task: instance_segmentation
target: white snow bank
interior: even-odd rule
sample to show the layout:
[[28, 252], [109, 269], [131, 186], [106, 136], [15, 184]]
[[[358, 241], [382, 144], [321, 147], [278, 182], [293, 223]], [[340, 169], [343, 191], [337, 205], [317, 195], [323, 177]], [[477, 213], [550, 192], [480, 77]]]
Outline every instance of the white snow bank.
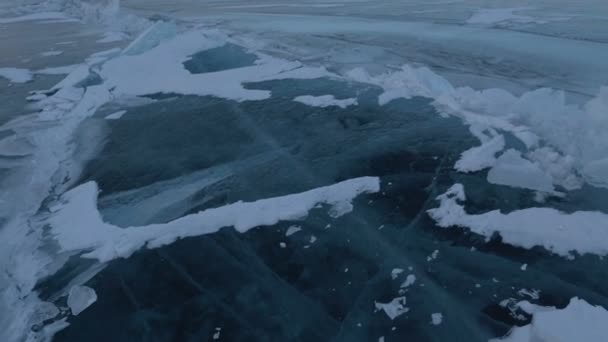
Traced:
[[544, 172], [535, 164], [521, 157], [521, 153], [513, 149], [509, 149], [498, 158], [490, 171], [488, 172], [487, 179], [489, 183], [529, 189], [550, 193], [554, 192], [553, 181], [552, 177]]
[[437, 197], [441, 205], [437, 208], [428, 210], [429, 215], [436, 221], [437, 225], [444, 228], [455, 227], [469, 228], [474, 233], [490, 238], [494, 234], [500, 234], [503, 243], [528, 249], [539, 245], [552, 252], [565, 257], [573, 257], [572, 253], [604, 255], [608, 255], [608, 215], [600, 212], [590, 212], [580, 211], [569, 214], [550, 208], [530, 208], [519, 210], [504, 214], [497, 210], [475, 215], [467, 214], [464, 208], [458, 201], [466, 201], [464, 187], [460, 184], [455, 184], [444, 194]]
[[581, 299], [575, 297], [571, 299], [569, 305], [563, 309], [550, 308], [546, 310], [534, 310], [532, 322], [527, 326], [513, 328], [507, 336], [499, 339], [491, 339], [490, 342], [539, 342], [543, 341], [558, 342], [570, 342], [574, 341], [597, 342], [601, 342], [608, 341], [608, 311], [600, 306], [594, 306]]
[[67, 301], [68, 306], [72, 313], [75, 317], [91, 305], [97, 300], [97, 296], [95, 291], [91, 288], [86, 286], [81, 286], [77, 285], [70, 288]]
[[283, 220], [296, 220], [305, 217], [310, 210], [321, 204], [329, 205], [332, 210], [342, 213], [352, 210], [352, 200], [360, 194], [378, 192], [380, 187], [379, 179], [375, 177], [363, 177], [345, 181], [332, 185], [311, 190], [301, 193], [249, 202], [239, 202], [213, 209], [209, 209], [177, 219], [165, 224], [154, 224], [140, 227], [122, 228], [103, 222], [97, 207], [97, 185], [93, 182], [83, 184], [65, 193], [62, 197], [62, 202], [48, 219], [52, 234], [63, 251], [87, 251], [84, 257], [95, 258], [102, 262], [118, 258], [126, 258], [141, 247], [154, 248], [173, 243], [176, 239], [213, 233], [224, 227], [233, 227], [240, 232], [245, 232], [257, 226], [272, 225]]
[[113, 94], [135, 96], [159, 93], [174, 93], [188, 95], [210, 95], [238, 101], [253, 100], [262, 100], [270, 97], [270, 92], [265, 90], [244, 89], [243, 83], [286, 78], [315, 78], [333, 75], [323, 69], [303, 67], [299, 62], [293, 62], [262, 55], [255, 65], [240, 68], [200, 74], [192, 74], [182, 65], [193, 54], [200, 51], [224, 45], [227, 41], [227, 37], [217, 31], [192, 31], [179, 35], [172, 39], [164, 42], [144, 53], [137, 55], [124, 55], [111, 60], [104, 64], [100, 73], [108, 88], [113, 88]]
[[38, 13], [34, 13], [17, 17], [9, 18], [0, 18], [0, 24], [5, 24], [21, 22], [28, 21], [51, 20], [65, 20], [70, 18], [63, 13], [59, 12], [42, 12]]
[[17, 83], [24, 83], [28, 82], [32, 80], [32, 73], [30, 70], [17, 68], [0, 68], [0, 77], [7, 78], [10, 82]]
[[340, 99], [336, 99], [333, 95], [313, 96], [307, 95], [295, 97], [293, 101], [305, 104], [309, 106], [316, 107], [327, 108], [325, 107], [335, 106], [339, 107], [343, 109], [347, 108], [348, 106], [355, 105], [358, 103], [356, 98]]
[[[421, 96], [434, 99], [434, 105], [441, 114], [452, 115], [460, 118], [477, 131], [496, 131], [509, 132], [523, 143], [530, 152], [536, 151], [534, 155], [526, 156], [534, 159], [543, 172], [553, 176], [554, 183], [570, 189], [580, 186], [581, 182], [577, 181], [579, 174], [586, 181], [594, 186], [608, 187], [608, 137], [605, 133], [608, 129], [608, 87], [601, 88], [597, 96], [582, 106], [566, 104], [564, 92], [546, 88], [534, 90], [517, 97], [502, 89], [490, 89], [478, 91], [467, 87], [455, 88], [445, 79], [426, 68], [417, 68], [405, 65], [399, 70], [376, 75], [371, 75], [361, 68], [352, 70], [345, 75], [350, 79], [379, 86], [384, 90], [379, 99], [379, 104], [383, 105], [395, 99]], [[475, 166], [473, 153], [490, 153], [492, 149], [487, 146], [468, 153], [467, 162]], [[491, 158], [480, 158], [481, 159], [492, 162]], [[552, 156], [542, 156], [545, 152]], [[499, 146], [493, 146], [496, 151]]]

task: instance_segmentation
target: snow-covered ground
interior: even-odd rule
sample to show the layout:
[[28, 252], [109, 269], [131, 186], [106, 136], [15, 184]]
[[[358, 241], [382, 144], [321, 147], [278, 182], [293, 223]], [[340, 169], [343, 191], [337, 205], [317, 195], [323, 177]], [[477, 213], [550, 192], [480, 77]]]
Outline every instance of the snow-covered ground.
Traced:
[[[519, 286], [543, 286], [557, 308], [543, 308], [537, 296], [519, 308], [532, 318], [528, 325], [513, 329], [504, 341], [570, 340], [586, 332], [585, 341], [608, 341], [605, 323], [608, 295], [601, 279], [606, 265], [602, 258], [608, 251], [608, 5], [600, 0], [570, 1], [460, 1], [275, 1], [53, 0], [43, 1], [9, 0], [0, 5], [0, 163], [2, 167], [0, 205], [0, 341], [26, 341], [77, 340], [89, 322], [87, 312], [111, 314], [115, 291], [102, 286], [106, 268], [135, 261], [149, 249], [158, 249], [164, 264], [168, 249], [179, 241], [224, 235], [228, 226], [243, 234], [222, 247], [251, 240], [246, 251], [277, 237], [272, 245], [292, 254], [282, 256], [268, 246], [243, 258], [230, 251], [215, 263], [229, 267], [230, 258], [277, 267], [231, 295], [266, 302], [254, 295], [263, 278], [281, 279], [276, 295], [291, 303], [273, 313], [282, 324], [281, 338], [354, 340], [426, 339], [468, 336], [471, 341], [487, 340], [512, 325], [489, 305]], [[238, 321], [234, 332], [207, 326], [198, 336], [233, 336], [278, 337], [265, 328], [253, 328], [214, 291], [222, 312]], [[208, 290], [200, 283], [209, 277], [187, 273], [188, 264], [158, 266], [173, 269], [201, 294]], [[142, 286], [138, 282], [121, 286], [135, 307], [155, 298], [134, 296], [128, 288]], [[290, 315], [300, 315], [304, 325], [319, 326], [315, 333], [291, 325]], [[217, 272], [217, 278], [231, 284], [239, 282], [229, 277]], [[585, 276], [568, 269], [589, 266]], [[290, 310], [291, 305], [308, 307], [306, 313]], [[457, 232], [426, 227], [467, 228]], [[324, 261], [303, 265], [321, 254]], [[397, 147], [401, 134], [411, 140]], [[94, 340], [115, 339], [111, 332]], [[302, 226], [322, 226], [313, 233]], [[348, 278], [325, 284], [338, 275]], [[440, 145], [454, 133], [454, 142]], [[324, 264], [335, 269], [317, 271]], [[320, 208], [327, 218], [316, 217]], [[299, 262], [280, 262], [295, 257]]]

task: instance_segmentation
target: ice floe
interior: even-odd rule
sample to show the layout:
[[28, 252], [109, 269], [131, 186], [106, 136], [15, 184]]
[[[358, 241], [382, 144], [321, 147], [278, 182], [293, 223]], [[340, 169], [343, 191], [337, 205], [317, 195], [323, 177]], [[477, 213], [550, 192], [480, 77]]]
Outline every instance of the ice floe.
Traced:
[[352, 105], [357, 105], [357, 99], [353, 98], [345, 99], [337, 99], [332, 95], [314, 96], [308, 95], [298, 96], [293, 100], [313, 107], [327, 108], [326, 107], [336, 106], [343, 109], [348, 107]]
[[429, 215], [435, 220], [438, 226], [443, 228], [456, 227], [466, 228], [477, 234], [490, 238], [495, 234], [500, 235], [503, 243], [528, 249], [537, 246], [542, 247], [556, 254], [566, 257], [574, 257], [573, 253], [604, 255], [608, 255], [608, 214], [590, 211], [580, 211], [567, 214], [551, 208], [530, 208], [518, 210], [505, 214], [497, 210], [492, 211], [481, 214], [466, 214], [465, 207], [457, 202], [466, 201], [464, 187], [460, 184], [455, 184], [445, 193], [437, 197], [441, 205], [437, 208], [428, 210]]
[[74, 316], [79, 314], [91, 305], [97, 300], [97, 296], [95, 291], [91, 287], [77, 285], [70, 288], [67, 301], [68, 306]]
[[85, 251], [84, 257], [97, 259], [102, 262], [127, 257], [142, 247], [155, 248], [172, 243], [176, 240], [187, 237], [213, 233], [224, 227], [233, 227], [241, 233], [258, 226], [271, 225], [284, 220], [297, 220], [306, 216], [310, 210], [321, 204], [342, 208], [342, 214], [346, 208], [352, 209], [352, 200], [360, 194], [378, 192], [380, 187], [379, 179], [374, 177], [364, 177], [349, 180], [329, 186], [318, 188], [301, 193], [249, 202], [239, 202], [213, 209], [209, 209], [177, 219], [165, 224], [155, 224], [139, 227], [122, 228], [103, 222], [97, 207], [97, 185], [92, 182], [83, 184], [65, 193], [62, 197], [62, 202], [48, 219], [52, 234], [63, 251]]
[[490, 342], [533, 342], [540, 341], [563, 342], [579, 341], [592, 342], [602, 342], [608, 340], [608, 327], [605, 322], [608, 322], [608, 311], [600, 306], [594, 306], [581, 299], [575, 297], [571, 299], [567, 307], [562, 309], [550, 308], [545, 308], [535, 305], [527, 303], [522, 303], [522, 308], [527, 312], [533, 315], [532, 322], [525, 326], [513, 328], [508, 335], [502, 338], [495, 339], [491, 339]]

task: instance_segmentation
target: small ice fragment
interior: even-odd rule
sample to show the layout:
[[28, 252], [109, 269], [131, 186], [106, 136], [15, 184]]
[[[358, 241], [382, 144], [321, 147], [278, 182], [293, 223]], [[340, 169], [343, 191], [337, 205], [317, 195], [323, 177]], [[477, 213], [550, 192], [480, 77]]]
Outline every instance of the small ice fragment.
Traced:
[[218, 340], [220, 337], [221, 329], [220, 327], [216, 327], [215, 330], [216, 330], [214, 334], [213, 333], [213, 338], [214, 340]]
[[379, 337], [378, 342], [384, 342], [385, 341], [384, 336], [380, 336], [382, 337]]
[[287, 237], [292, 235], [302, 230], [301, 229], [299, 226], [297, 226], [293, 225], [295, 226], [290, 226], [287, 230], [285, 234]]
[[400, 268], [394, 268], [391, 272], [391, 277], [394, 281], [399, 275], [400, 274], [404, 272], [404, 270]]
[[73, 286], [69, 291], [67, 303], [73, 315], [76, 316], [87, 308], [97, 300], [97, 296], [95, 292], [92, 288], [85, 286]]
[[439, 325], [442, 323], [443, 317], [442, 313], [435, 313], [431, 314], [431, 324], [434, 325]]
[[406, 279], [400, 286], [400, 288], [406, 288], [414, 284], [416, 280], [416, 279], [415, 275], [411, 274], [409, 274], [406, 278]]
[[279, 245], [281, 248], [286, 248], [286, 243], [284, 242], [280, 242]]
[[107, 120], [117, 120], [121, 118], [127, 111], [125, 110], [121, 110], [108, 115], [104, 118]]
[[478, 283], [476, 284], [475, 285], [476, 288], [480, 288], [481, 286], [482, 285]]
[[408, 312], [410, 310], [406, 306], [406, 297], [404, 296], [394, 298], [391, 302], [383, 303], [375, 302], [376, 311], [380, 310], [384, 311], [387, 316], [392, 320], [401, 315]]
[[427, 258], [427, 262], [429, 262], [436, 259], [438, 255], [439, 251], [438, 250], [434, 250], [430, 256], [428, 257]]
[[345, 268], [344, 271], [344, 273], [347, 273], [349, 270], [349, 268]]
[[523, 264], [520, 268], [522, 271], [526, 271], [527, 269], [527, 264]]
[[317, 239], [313, 234], [310, 238], [309, 242], [312, 244], [316, 242]]

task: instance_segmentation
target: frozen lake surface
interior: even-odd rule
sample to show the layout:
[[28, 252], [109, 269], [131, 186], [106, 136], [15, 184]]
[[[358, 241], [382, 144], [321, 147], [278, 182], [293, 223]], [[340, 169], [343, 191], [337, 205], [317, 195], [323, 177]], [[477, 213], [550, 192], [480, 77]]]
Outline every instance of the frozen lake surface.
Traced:
[[316, 1], [9, 0], [0, 7], [0, 341], [574, 341], [608, 341], [608, 266], [608, 83], [608, 5], [603, 1], [479, 1]]

